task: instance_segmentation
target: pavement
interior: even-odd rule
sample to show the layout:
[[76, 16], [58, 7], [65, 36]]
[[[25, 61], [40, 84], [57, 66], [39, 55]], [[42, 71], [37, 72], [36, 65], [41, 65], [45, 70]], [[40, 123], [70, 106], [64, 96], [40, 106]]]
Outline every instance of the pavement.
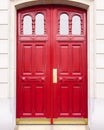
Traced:
[[16, 126], [16, 129], [14, 130], [89, 130], [87, 125], [20, 125]]

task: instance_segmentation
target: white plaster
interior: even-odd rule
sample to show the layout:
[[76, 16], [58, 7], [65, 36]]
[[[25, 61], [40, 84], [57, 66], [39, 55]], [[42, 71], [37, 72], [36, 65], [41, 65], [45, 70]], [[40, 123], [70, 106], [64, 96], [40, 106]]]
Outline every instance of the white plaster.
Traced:
[[8, 96], [8, 91], [9, 87], [8, 84], [0, 84], [0, 97], [3, 98], [7, 98]]
[[104, 53], [104, 38], [103, 40], [99, 39], [101, 40], [96, 40], [96, 53], [100, 53], [98, 54], [103, 53]]
[[8, 24], [8, 11], [0, 11], [0, 24]]
[[96, 25], [96, 39], [104, 39], [104, 25]]
[[0, 0], [0, 10], [7, 10], [8, 8], [8, 4], [9, 0]]
[[98, 10], [100, 11], [96, 11], [96, 24], [104, 24], [104, 10]]
[[9, 50], [8, 45], [9, 47], [8, 43], [9, 44], [8, 42], [10, 41], [6, 40], [0, 40], [0, 53], [8, 53]]
[[104, 10], [104, 0], [96, 0], [96, 9], [99, 10]]
[[104, 68], [104, 53], [102, 54], [97, 54], [96, 57], [96, 67], [99, 68]]
[[99, 83], [104, 83], [104, 69], [98, 68], [100, 69], [96, 69], [96, 82]]
[[104, 130], [104, 99], [96, 99], [94, 102], [94, 110], [92, 114], [92, 117], [90, 130]]
[[12, 114], [10, 110], [10, 100], [8, 99], [0, 99], [0, 118], [1, 116], [0, 121], [0, 130], [14, 130], [12, 122]]
[[0, 69], [0, 82], [3, 83], [8, 83], [8, 69]]
[[104, 96], [104, 83], [100, 84], [96, 84], [96, 98], [102, 98], [103, 100]]
[[8, 25], [0, 25], [0, 39], [8, 39]]
[[8, 61], [9, 59], [8, 54], [0, 54], [0, 68], [8, 68]]

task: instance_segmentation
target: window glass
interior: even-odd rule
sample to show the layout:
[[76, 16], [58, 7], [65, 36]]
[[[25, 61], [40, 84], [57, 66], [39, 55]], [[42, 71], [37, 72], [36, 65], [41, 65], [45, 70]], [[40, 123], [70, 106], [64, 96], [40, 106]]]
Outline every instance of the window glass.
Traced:
[[24, 35], [28, 35], [32, 34], [32, 20], [31, 16], [28, 16], [28, 15], [24, 17], [23, 24], [23, 33]]
[[72, 21], [72, 34], [76, 35], [80, 35], [81, 33], [81, 20], [79, 16], [73, 16]]
[[69, 33], [69, 24], [68, 15], [66, 14], [61, 14], [60, 17], [60, 34], [63, 35], [68, 35]]
[[44, 15], [42, 14], [38, 14], [36, 15], [35, 26], [35, 34], [38, 35], [44, 35]]

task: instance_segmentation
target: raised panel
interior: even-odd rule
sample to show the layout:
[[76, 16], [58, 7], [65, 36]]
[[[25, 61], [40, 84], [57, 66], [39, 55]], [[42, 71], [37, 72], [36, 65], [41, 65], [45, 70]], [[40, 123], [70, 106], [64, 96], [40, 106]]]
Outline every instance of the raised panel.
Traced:
[[35, 73], [38, 74], [43, 74], [45, 70], [45, 59], [46, 57], [45, 52], [46, 54], [45, 50], [45, 46], [43, 45], [36, 45], [35, 48], [35, 54], [34, 58], [35, 62], [34, 65], [35, 63], [34, 67], [35, 65]]
[[68, 115], [70, 106], [69, 105], [69, 88], [66, 84], [66, 86], [64, 85], [62, 85], [60, 89], [60, 101], [61, 105], [60, 103], [61, 106], [60, 107], [61, 115]]
[[23, 85], [22, 90], [22, 96], [21, 94], [22, 98], [22, 105], [23, 111], [23, 115], [27, 116], [32, 115], [32, 86], [30, 85]]
[[81, 90], [81, 86], [79, 85], [73, 85], [72, 88], [72, 115], [79, 116], [77, 115], [81, 115], [81, 107], [82, 109], [81, 102], [82, 95]]
[[28, 45], [24, 44], [22, 47], [22, 63], [23, 73], [29, 75], [32, 73], [32, 45]]
[[77, 74], [81, 73], [82, 61], [82, 55], [81, 57], [82, 52], [81, 45], [72, 45], [72, 72], [73, 74]]
[[44, 103], [44, 95], [45, 97], [44, 93], [45, 95], [44, 91], [44, 87], [41, 85], [37, 85], [35, 89], [35, 111], [36, 115], [43, 115], [44, 113], [44, 106], [45, 108]]
[[60, 58], [59, 66], [61, 67], [59, 68], [60, 72], [66, 74], [64, 73], [68, 74], [69, 72], [70, 56], [69, 58], [69, 46], [67, 45], [61, 45], [60, 48], [59, 57], [60, 55], [59, 59]]

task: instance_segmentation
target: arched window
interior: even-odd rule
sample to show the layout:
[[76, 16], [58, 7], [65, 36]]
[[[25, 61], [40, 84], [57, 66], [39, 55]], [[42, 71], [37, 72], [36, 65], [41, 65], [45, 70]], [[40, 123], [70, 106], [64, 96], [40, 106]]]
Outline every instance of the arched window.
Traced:
[[23, 34], [26, 35], [31, 35], [32, 33], [32, 20], [31, 16], [28, 15], [24, 17], [23, 22]]
[[73, 16], [72, 21], [72, 34], [76, 35], [80, 35], [81, 33], [81, 20], [79, 16]]
[[63, 13], [63, 14], [60, 15], [60, 35], [68, 35], [69, 33], [69, 24], [68, 15]]
[[35, 34], [38, 35], [44, 35], [44, 15], [40, 13], [36, 15], [35, 26]]

